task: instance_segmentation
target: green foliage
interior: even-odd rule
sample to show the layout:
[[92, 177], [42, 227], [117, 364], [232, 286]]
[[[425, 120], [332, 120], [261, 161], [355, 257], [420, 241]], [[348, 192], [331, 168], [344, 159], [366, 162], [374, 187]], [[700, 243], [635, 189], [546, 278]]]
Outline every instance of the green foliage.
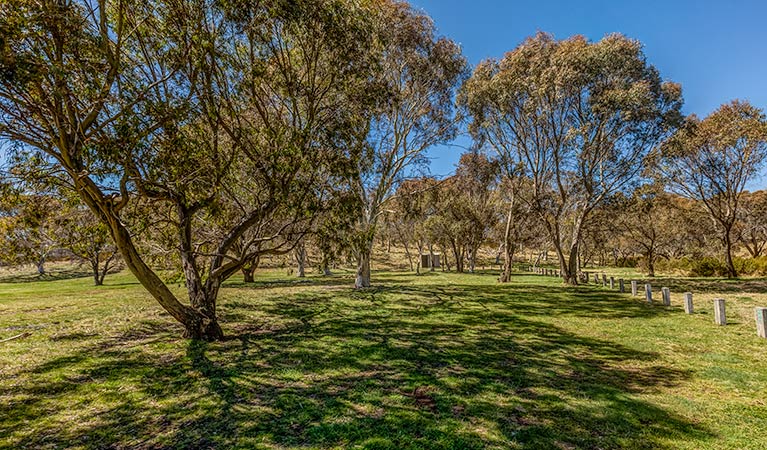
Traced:
[[[728, 276], [728, 269], [726, 264], [721, 258], [711, 257], [682, 257], [684, 258], [663, 259], [659, 259], [656, 264], [656, 270], [662, 273], [695, 277], [724, 277]], [[767, 256], [753, 258], [745, 258], [737, 257], [733, 258], [733, 262], [738, 273], [743, 276], [755, 276], [760, 277], [767, 276]]]

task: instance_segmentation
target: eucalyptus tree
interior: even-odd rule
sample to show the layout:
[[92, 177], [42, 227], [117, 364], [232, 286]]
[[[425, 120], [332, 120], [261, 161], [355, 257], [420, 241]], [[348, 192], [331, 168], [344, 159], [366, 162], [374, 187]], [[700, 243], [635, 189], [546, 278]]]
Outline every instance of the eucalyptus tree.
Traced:
[[738, 217], [746, 185], [757, 176], [767, 157], [767, 120], [761, 110], [743, 101], [734, 101], [721, 106], [703, 120], [691, 115], [679, 130], [665, 142], [661, 149], [661, 167], [671, 188], [681, 195], [701, 203], [718, 229], [724, 249], [728, 277], [738, 277], [732, 256], [733, 229]]
[[767, 217], [767, 191], [760, 190], [753, 192], [744, 191], [739, 207], [738, 219], [735, 226], [735, 232], [736, 240], [742, 244], [752, 258], [761, 257], [767, 248], [767, 224], [764, 219]]
[[71, 198], [67, 196], [62, 196], [62, 206], [56, 213], [57, 231], [57, 241], [60, 246], [68, 251], [78, 259], [89, 266], [93, 277], [94, 285], [101, 286], [110, 270], [117, 269], [119, 262], [119, 256], [116, 247], [112, 241], [108, 228], [83, 205], [78, 198]]
[[650, 184], [634, 191], [631, 197], [623, 197], [611, 205], [615, 211], [613, 225], [617, 229], [619, 236], [626, 240], [631, 248], [642, 256], [641, 264], [648, 277], [655, 277], [655, 262], [662, 256], [670, 257], [673, 246], [678, 237], [680, 226], [679, 222], [685, 220], [674, 208], [673, 196], [665, 192], [662, 185]]
[[434, 25], [430, 18], [418, 12], [405, 2], [383, 0], [371, 31], [379, 44], [375, 92], [381, 93], [366, 126], [367, 137], [364, 156], [360, 159], [358, 174], [351, 182], [362, 206], [358, 216], [357, 234], [354, 245], [358, 264], [354, 287], [362, 288], [371, 286], [370, 260], [377, 224], [402, 181], [412, 176], [415, 169], [422, 167], [426, 161], [425, 152], [432, 146], [449, 141], [457, 132], [454, 110], [454, 95], [467, 73], [467, 65], [458, 45], [449, 39], [437, 37]]
[[59, 236], [60, 232], [60, 223], [58, 219], [62, 203], [56, 198], [48, 194], [11, 192], [7, 195], [0, 197], [0, 260], [8, 265], [17, 265], [34, 264], [40, 277], [46, 274], [45, 264], [50, 254], [60, 248]]
[[501, 172], [507, 175], [502, 177], [494, 195], [495, 210], [503, 217], [498, 217], [496, 224], [501, 227], [499, 231], [502, 252], [504, 259], [502, 270], [498, 280], [501, 283], [507, 283], [511, 281], [514, 257], [519, 249], [533, 241], [532, 235], [539, 231], [533, 216], [529, 208], [529, 203], [524, 199], [529, 187], [526, 179], [514, 168], [506, 168]]
[[493, 148], [505, 159], [522, 165], [524, 176], [530, 180], [530, 208], [543, 222], [556, 251], [564, 281], [577, 285], [578, 248], [584, 225], [593, 209], [614, 193], [622, 190], [640, 174], [646, 154], [669, 133], [680, 119], [681, 89], [679, 85], [662, 80], [657, 70], [647, 62], [639, 42], [617, 34], [608, 35], [598, 42], [590, 42], [581, 35], [557, 42], [550, 34], [538, 33], [504, 56], [500, 61], [490, 60], [480, 64], [462, 90], [461, 101], [471, 118], [470, 129], [476, 140]]
[[[88, 1], [9, 0], [0, 5], [0, 136], [35, 154], [39, 174], [61, 177], [108, 229], [127, 267], [168, 313], [183, 325], [185, 337], [219, 340], [223, 334], [215, 311], [220, 284], [258, 255], [288, 253], [313, 222], [314, 212], [324, 208], [353, 168], [364, 115], [358, 107], [367, 95], [371, 64], [366, 57], [372, 47], [367, 17], [371, 14], [355, 1], [229, 2], [101, 0]], [[189, 303], [181, 302], [151, 267], [124, 215], [135, 202], [149, 205], [163, 221], [165, 232], [183, 270]]]
[[455, 221], [462, 223], [464, 231], [459, 238], [459, 242], [463, 242], [466, 249], [466, 255], [469, 265], [469, 271], [473, 273], [476, 266], [477, 254], [480, 248], [487, 240], [497, 218], [493, 194], [498, 189], [500, 168], [498, 161], [478, 152], [467, 152], [460, 157], [454, 178], [456, 182], [453, 187], [456, 191], [452, 198], [454, 203], [450, 207]]

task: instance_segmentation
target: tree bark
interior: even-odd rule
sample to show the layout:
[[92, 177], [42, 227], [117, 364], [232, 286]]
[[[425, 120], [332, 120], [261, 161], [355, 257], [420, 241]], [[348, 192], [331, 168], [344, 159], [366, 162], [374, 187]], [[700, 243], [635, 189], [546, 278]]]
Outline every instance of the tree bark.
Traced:
[[93, 273], [94, 281], [94, 285], [97, 286], [102, 286], [103, 284], [103, 277], [101, 277], [100, 265], [98, 259], [96, 259], [91, 261], [92, 273]]
[[254, 281], [254, 277], [255, 267], [243, 267], [241, 270], [243, 274], [243, 279], [245, 283], [253, 283]]
[[372, 242], [359, 251], [357, 270], [355, 281], [355, 288], [359, 289], [362, 288], [367, 288], [371, 286], [371, 271], [370, 262], [372, 251]]
[[295, 256], [297, 263], [297, 277], [301, 278], [305, 278], [306, 257], [306, 253], [305, 244], [301, 241], [297, 246], [295, 252]]
[[256, 257], [242, 266], [241, 271], [243, 275], [243, 279], [245, 283], [250, 283], [254, 282], [254, 275], [260, 263], [260, 256], [256, 256]]
[[404, 240], [403, 239], [403, 244], [406, 255], [408, 259], [410, 271], [412, 272], [414, 270], [414, 266], [412, 257], [411, 252], [410, 252], [408, 243]]
[[499, 279], [499, 282], [504, 283], [510, 283], [513, 260], [514, 248], [512, 247], [511, 236], [511, 226], [513, 215], [513, 211], [514, 205], [512, 204], [507, 214], [503, 245], [504, 249], [504, 264], [502, 273]]
[[728, 278], [737, 278], [738, 275], [735, 267], [732, 255], [732, 249], [731, 228], [725, 228], [725, 236], [724, 236], [726, 255], [726, 262], [728, 274]]
[[42, 276], [46, 274], [45, 268], [44, 266], [46, 261], [46, 257], [43, 255], [36, 263], [36, 268], [39, 276]]

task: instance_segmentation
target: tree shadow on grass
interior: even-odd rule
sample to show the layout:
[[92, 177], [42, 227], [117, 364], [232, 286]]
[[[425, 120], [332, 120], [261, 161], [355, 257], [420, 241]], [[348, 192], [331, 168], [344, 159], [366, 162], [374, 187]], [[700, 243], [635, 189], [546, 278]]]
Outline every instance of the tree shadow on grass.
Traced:
[[60, 268], [52, 269], [41, 275], [35, 272], [19, 272], [7, 274], [0, 276], [0, 283], [28, 283], [44, 281], [54, 281], [93, 277], [93, 273], [83, 267], [73, 266], [66, 268]]
[[[638, 351], [608, 340], [578, 335], [541, 317], [590, 314], [602, 317], [629, 315], [664, 313], [616, 295], [593, 294], [588, 290], [569, 291], [531, 286], [448, 286], [437, 289], [402, 284], [382, 286], [372, 297], [369, 292], [299, 292], [251, 301], [223, 302], [222, 312], [233, 320], [255, 309], [270, 318], [269, 325], [242, 322], [228, 323], [229, 337], [221, 343], [178, 342], [178, 327], [148, 321], [124, 334], [98, 340], [69, 355], [32, 367], [32, 379], [22, 384], [5, 383], [0, 394], [16, 399], [0, 406], [0, 429], [20, 448], [326, 448], [454, 449], [493, 448], [665, 448], [669, 438], [706, 440], [713, 433], [638, 397], [685, 382], [691, 373], [663, 366], [657, 353]], [[55, 409], [68, 401], [75, 411], [66, 415]]]

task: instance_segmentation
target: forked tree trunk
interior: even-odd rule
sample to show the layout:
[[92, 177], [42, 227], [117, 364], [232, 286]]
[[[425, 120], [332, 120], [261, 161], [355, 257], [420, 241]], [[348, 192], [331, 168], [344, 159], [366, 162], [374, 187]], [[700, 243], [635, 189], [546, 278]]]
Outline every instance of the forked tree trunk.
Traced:
[[243, 275], [243, 281], [246, 283], [254, 283], [254, 275], [260, 263], [260, 256], [256, 256], [255, 258], [248, 262], [244, 264], [240, 270]]
[[[182, 305], [155, 272], [151, 270], [138, 253], [126, 228], [113, 216], [107, 216], [113, 238], [128, 268], [145, 288], [161, 305], [170, 314], [184, 326], [183, 338], [212, 341], [223, 339], [223, 333], [215, 314], [215, 298], [202, 298], [192, 302], [192, 307]], [[213, 307], [197, 308], [201, 304], [209, 304], [213, 301]]]
[[253, 283], [254, 279], [255, 267], [243, 267], [241, 270], [243, 275], [243, 279], [245, 283]]

